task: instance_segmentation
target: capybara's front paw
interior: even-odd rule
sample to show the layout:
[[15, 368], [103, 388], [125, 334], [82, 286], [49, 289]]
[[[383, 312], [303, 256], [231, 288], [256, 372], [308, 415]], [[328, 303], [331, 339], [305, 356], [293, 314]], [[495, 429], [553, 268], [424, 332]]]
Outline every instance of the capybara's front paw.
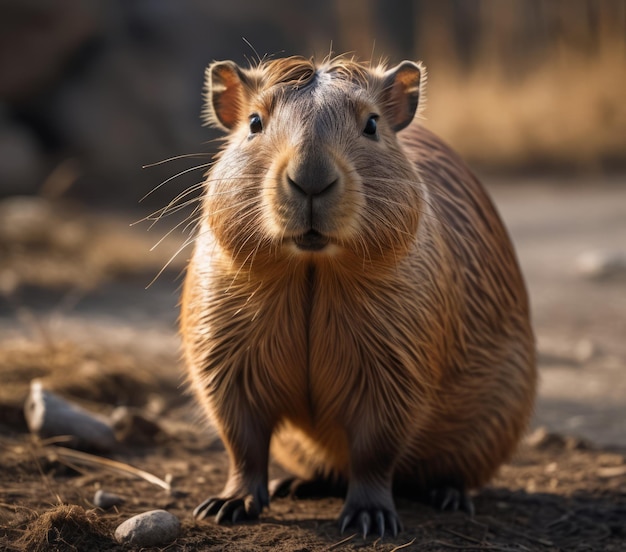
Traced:
[[340, 531], [343, 534], [346, 528], [350, 526], [355, 526], [362, 531], [364, 540], [371, 532], [375, 532], [383, 539], [387, 528], [394, 538], [402, 529], [402, 525], [394, 508], [382, 507], [384, 506], [364, 507], [355, 504], [346, 503], [339, 518]]
[[217, 524], [234, 523], [258, 519], [260, 510], [259, 506], [252, 495], [228, 498], [216, 497], [210, 497], [195, 508], [193, 515], [196, 519], [201, 520], [213, 515], [215, 515], [215, 520]]

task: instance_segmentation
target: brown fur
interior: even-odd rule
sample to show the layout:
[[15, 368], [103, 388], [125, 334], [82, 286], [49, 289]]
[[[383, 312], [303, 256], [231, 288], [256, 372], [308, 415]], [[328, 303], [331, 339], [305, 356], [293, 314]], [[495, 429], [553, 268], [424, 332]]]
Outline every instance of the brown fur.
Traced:
[[[531, 416], [536, 384], [534, 349], [526, 291], [509, 237], [485, 191], [459, 158], [435, 136], [414, 122], [401, 134], [394, 133], [411, 121], [423, 84], [422, 67], [407, 63], [396, 68], [369, 67], [341, 58], [318, 64], [299, 58], [287, 58], [244, 70], [226, 62], [209, 67], [207, 119], [231, 132], [207, 179], [202, 221], [183, 293], [182, 334], [192, 387], [221, 434], [231, 457], [231, 473], [221, 499], [246, 498], [246, 513], [252, 518], [267, 501], [267, 458], [270, 442], [276, 459], [300, 478], [332, 473], [350, 480], [346, 507], [393, 512], [391, 481], [419, 492], [446, 485], [472, 489], [485, 483], [512, 453]], [[318, 171], [335, 185], [306, 201], [286, 183], [286, 177]], [[297, 249], [293, 238], [306, 233], [312, 215], [315, 228], [331, 240], [321, 252]], [[378, 141], [367, 138], [361, 132], [370, 113], [378, 114]], [[263, 122], [263, 132], [250, 135], [247, 117], [258, 112]]]

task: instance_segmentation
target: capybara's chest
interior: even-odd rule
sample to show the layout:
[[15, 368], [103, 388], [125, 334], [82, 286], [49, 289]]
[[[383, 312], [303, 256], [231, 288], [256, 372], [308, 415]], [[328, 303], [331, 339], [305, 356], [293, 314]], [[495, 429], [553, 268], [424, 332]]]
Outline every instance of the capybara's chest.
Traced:
[[198, 349], [203, 351], [202, 364], [205, 377], [218, 397], [222, 386], [240, 386], [251, 403], [257, 405], [262, 412], [271, 412], [275, 424], [285, 419], [308, 431], [320, 431], [360, 423], [355, 417], [364, 403], [371, 404], [373, 416], [379, 405], [392, 403], [399, 424], [417, 400], [428, 408], [427, 394], [435, 388], [444, 360], [443, 335], [429, 336], [429, 320], [417, 303], [419, 296], [412, 285], [404, 284], [390, 276], [390, 281], [354, 280], [354, 276], [327, 281], [322, 274], [306, 273], [288, 274], [278, 283], [257, 286], [252, 293], [244, 294], [233, 282], [227, 288], [218, 276], [208, 283], [208, 289], [221, 290], [204, 296], [203, 334], [197, 336]]

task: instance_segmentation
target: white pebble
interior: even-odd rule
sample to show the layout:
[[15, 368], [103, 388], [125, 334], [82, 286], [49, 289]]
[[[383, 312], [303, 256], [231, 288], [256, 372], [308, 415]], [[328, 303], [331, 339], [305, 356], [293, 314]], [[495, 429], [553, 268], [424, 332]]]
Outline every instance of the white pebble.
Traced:
[[137, 547], [162, 546], [166, 545], [174, 540], [178, 537], [180, 530], [180, 522], [176, 516], [164, 510], [154, 510], [139, 514], [125, 521], [117, 527], [115, 534], [115, 538], [119, 544], [131, 544]]

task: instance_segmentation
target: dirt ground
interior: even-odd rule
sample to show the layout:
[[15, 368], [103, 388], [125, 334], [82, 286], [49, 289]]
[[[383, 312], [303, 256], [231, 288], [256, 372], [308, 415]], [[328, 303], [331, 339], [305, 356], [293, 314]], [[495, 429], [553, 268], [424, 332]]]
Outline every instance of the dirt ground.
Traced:
[[[146, 253], [159, 236], [128, 224], [136, 214], [94, 214], [71, 206], [35, 201], [0, 205], [0, 435], [0, 550], [118, 550], [113, 533], [119, 523], [137, 513], [161, 507], [180, 517], [182, 532], [165, 550], [433, 550], [553, 551], [626, 550], [626, 276], [617, 269], [590, 278], [580, 271], [580, 256], [591, 251], [620, 256], [626, 252], [626, 178], [574, 183], [534, 180], [490, 183], [490, 189], [513, 236], [531, 293], [541, 372], [540, 394], [531, 433], [512, 462], [504, 466], [490, 485], [474, 494], [476, 514], [441, 513], [416, 502], [398, 500], [397, 507], [405, 529], [397, 538], [363, 538], [349, 530], [341, 536], [335, 522], [341, 507], [340, 499], [275, 500], [258, 522], [233, 527], [193, 521], [191, 510], [208, 495], [220, 490], [228, 468], [223, 448], [212, 431], [204, 426], [184, 388], [175, 330], [178, 275], [184, 263], [185, 251], [151, 287], [143, 289], [184, 239], [172, 235], [151, 254]], [[118, 406], [130, 409], [129, 423], [116, 429], [121, 445], [113, 454], [84, 456], [69, 453], [54, 440], [40, 441], [27, 434], [22, 405], [33, 378], [64, 397], [109, 417]], [[99, 488], [122, 495], [126, 502], [110, 512], [93, 508], [93, 498]], [[169, 492], [144, 479], [131, 466], [164, 480]]]

